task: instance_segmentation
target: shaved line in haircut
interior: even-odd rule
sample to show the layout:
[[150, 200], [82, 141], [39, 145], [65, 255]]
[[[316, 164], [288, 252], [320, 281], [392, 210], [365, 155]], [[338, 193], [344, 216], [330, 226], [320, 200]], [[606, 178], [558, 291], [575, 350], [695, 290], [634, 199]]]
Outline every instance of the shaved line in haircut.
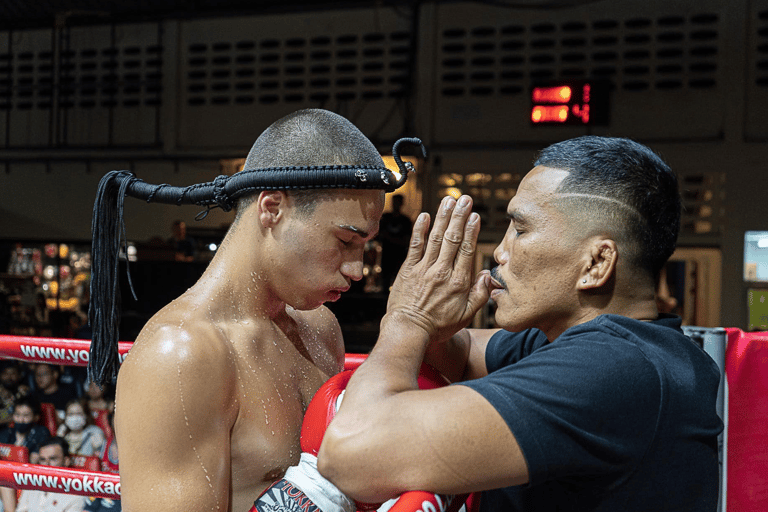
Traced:
[[609, 202], [614, 206], [621, 208], [636, 217], [639, 221], [644, 222], [644, 219], [641, 213], [636, 209], [626, 203], [613, 198], [600, 195], [580, 193], [560, 192], [555, 194], [557, 198], [565, 198], [584, 199], [588, 201], [596, 200]]

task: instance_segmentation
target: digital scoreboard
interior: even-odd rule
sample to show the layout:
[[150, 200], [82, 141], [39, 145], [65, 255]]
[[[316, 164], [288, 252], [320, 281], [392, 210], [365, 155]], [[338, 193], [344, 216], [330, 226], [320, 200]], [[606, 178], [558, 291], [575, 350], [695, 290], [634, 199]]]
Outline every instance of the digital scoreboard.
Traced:
[[532, 88], [530, 120], [533, 125], [608, 125], [608, 84], [600, 81], [566, 81], [558, 83], [554, 83]]

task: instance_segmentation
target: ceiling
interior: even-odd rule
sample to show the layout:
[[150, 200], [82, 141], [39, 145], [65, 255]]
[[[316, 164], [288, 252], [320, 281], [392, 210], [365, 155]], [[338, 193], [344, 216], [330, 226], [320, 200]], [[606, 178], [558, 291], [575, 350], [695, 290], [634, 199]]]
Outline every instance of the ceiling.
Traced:
[[283, 12], [294, 12], [302, 10], [320, 10], [361, 7], [403, 5], [415, 4], [418, 0], [323, 0], [319, 1], [303, 0], [282, 0], [278, 2], [271, 0], [31, 0], [0, 0], [0, 30], [11, 30], [73, 25], [100, 24], [113, 22], [150, 21], [171, 18], [176, 19], [263, 14]]
[[[304, 11], [382, 7], [394, 7], [400, 9], [412, 8], [426, 2], [436, 4], [456, 2], [461, 0], [258, 0], [0, 0], [0, 30], [16, 30], [96, 24], [107, 24], [113, 22], [155, 21], [165, 19], [184, 19], [206, 17], [239, 16]], [[609, 1], [605, 0], [462, 0], [466, 1], [516, 9], [558, 9]]]

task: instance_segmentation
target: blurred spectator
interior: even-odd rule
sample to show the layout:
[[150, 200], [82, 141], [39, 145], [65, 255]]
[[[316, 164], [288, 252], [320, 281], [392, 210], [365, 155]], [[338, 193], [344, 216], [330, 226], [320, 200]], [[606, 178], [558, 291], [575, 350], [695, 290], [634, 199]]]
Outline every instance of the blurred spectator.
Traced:
[[90, 326], [88, 312], [89, 314], [90, 300], [90, 285], [86, 285], [82, 287], [80, 300], [77, 308], [75, 312], [81, 319], [82, 321], [81, 327], [75, 331], [74, 338], [79, 339], [92, 339], [92, 331]]
[[405, 199], [403, 195], [397, 194], [392, 196], [392, 211], [383, 214], [379, 223], [380, 228], [377, 238], [380, 242], [382, 247], [381, 261], [383, 288], [388, 291], [407, 255], [413, 224], [410, 218], [401, 212]]
[[72, 400], [77, 398], [77, 392], [74, 386], [64, 384], [60, 382], [60, 370], [58, 366], [45, 364], [37, 364], [34, 371], [34, 375], [35, 389], [34, 394], [40, 403], [52, 403], [57, 411], [58, 417], [63, 418], [67, 404]]
[[64, 329], [63, 335], [62, 337], [66, 339], [76, 339], [75, 333], [82, 327], [84, 321], [77, 313], [73, 312], [66, 312], [65, 316], [66, 320], [66, 326]]
[[173, 236], [169, 241], [175, 249], [175, 260], [180, 261], [189, 262], [194, 261], [196, 250], [194, 239], [187, 236], [187, 228], [185, 222], [181, 220], [176, 220], [172, 225], [172, 230]]
[[65, 439], [69, 446], [68, 453], [72, 455], [94, 456], [100, 454], [106, 441], [104, 433], [101, 428], [95, 425], [93, 417], [88, 407], [87, 400], [83, 399], [78, 399], [69, 402], [66, 407], [66, 412], [64, 423], [58, 428], [57, 435]]
[[10, 334], [22, 336], [27, 335], [35, 336], [34, 319], [34, 307], [23, 304], [21, 295], [15, 294], [8, 297], [8, 303], [10, 310]]
[[28, 386], [23, 383], [24, 371], [21, 365], [15, 361], [2, 361], [0, 364], [0, 424], [5, 425], [11, 421], [15, 402], [17, 398], [29, 394], [30, 390]]
[[25, 382], [25, 377], [26, 369], [20, 362], [11, 360], [5, 360], [0, 363], [0, 385], [11, 394], [20, 396], [29, 394], [31, 390]]
[[11, 326], [11, 309], [9, 303], [9, 299], [8, 295], [4, 290], [0, 290], [0, 334], [9, 334]]
[[121, 501], [104, 498], [94, 498], [92, 497], [87, 499], [86, 505], [84, 510], [87, 512], [121, 512]]
[[117, 440], [115, 435], [114, 422], [114, 412], [110, 412], [108, 415], [108, 419], [112, 434], [105, 444], [100, 456], [101, 460], [101, 467], [103, 472], [119, 473], [119, 465]]
[[48, 309], [45, 295], [41, 292], [38, 292], [35, 297], [36, 301], [34, 311], [34, 323], [37, 336], [51, 336], [52, 334], [50, 309]]
[[13, 426], [3, 428], [0, 432], [0, 443], [26, 447], [29, 451], [30, 462], [37, 463], [39, 457], [38, 453], [42, 443], [47, 442], [51, 436], [49, 430], [40, 424], [40, 406], [37, 400], [31, 396], [21, 396], [16, 401], [13, 414]]
[[[21, 494], [15, 512], [80, 512], [85, 508], [87, 497], [68, 495], [38, 490], [24, 490]], [[62, 438], [54, 437], [41, 445], [39, 463], [48, 466], [66, 467], [70, 466], [70, 460], [66, 452], [66, 443]]]
[[89, 381], [86, 381], [85, 392], [88, 401], [88, 405], [94, 418], [98, 417], [99, 411], [113, 411], [114, 407], [115, 390], [113, 385], [107, 383], [103, 387]]

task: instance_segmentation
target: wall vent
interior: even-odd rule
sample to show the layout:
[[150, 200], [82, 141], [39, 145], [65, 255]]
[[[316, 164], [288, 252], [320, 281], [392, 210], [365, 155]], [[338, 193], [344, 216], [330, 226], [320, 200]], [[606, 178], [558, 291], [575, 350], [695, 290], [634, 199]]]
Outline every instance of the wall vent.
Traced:
[[634, 18], [622, 20], [600, 20], [589, 23], [573, 21], [559, 23], [541, 22], [526, 24], [487, 25], [469, 28], [445, 28], [439, 35], [437, 68], [440, 94], [447, 97], [466, 96], [508, 96], [527, 94], [527, 84], [559, 79], [599, 78], [609, 80], [613, 87], [628, 91], [699, 89], [714, 88], [717, 84], [719, 28], [718, 14], [703, 13], [689, 16], [667, 16], [656, 18]]
[[187, 106], [218, 105], [285, 104], [324, 103], [333, 100], [374, 100], [388, 98], [401, 98], [410, 94], [411, 66], [414, 51], [411, 33], [407, 31], [352, 33], [333, 36], [270, 38], [261, 40], [221, 41], [210, 43], [192, 43], [187, 46], [184, 56], [187, 72], [184, 80]]
[[162, 70], [162, 45], [145, 45], [88, 47], [60, 50], [56, 56], [51, 49], [0, 53], [0, 110], [50, 110], [56, 107], [63, 109], [81, 109], [152, 106], [160, 106], [163, 83]]
[[755, 69], [755, 85], [759, 87], [768, 87], [768, 9], [758, 12], [756, 24], [756, 28]]

